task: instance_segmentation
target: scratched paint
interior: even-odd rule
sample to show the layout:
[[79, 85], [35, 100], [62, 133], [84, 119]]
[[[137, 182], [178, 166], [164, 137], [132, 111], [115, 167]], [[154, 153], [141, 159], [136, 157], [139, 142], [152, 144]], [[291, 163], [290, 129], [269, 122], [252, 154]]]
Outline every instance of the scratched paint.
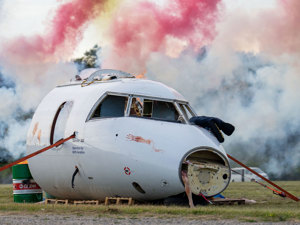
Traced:
[[38, 128], [39, 122], [36, 122], [33, 129], [32, 134], [32, 136], [34, 136]]
[[149, 139], [144, 139], [143, 137], [139, 136], [135, 136], [131, 134], [129, 134], [125, 137], [131, 141], [135, 141], [135, 142], [147, 144], [152, 146], [153, 151], [158, 152], [162, 152], [163, 150], [156, 148], [155, 145], [154, 141]]
[[145, 143], [150, 145], [152, 142], [152, 140], [146, 139], [143, 138], [139, 136], [135, 136], [131, 134], [129, 134], [127, 135], [127, 139], [129, 139], [129, 140], [141, 143]]
[[39, 130], [39, 122], [36, 122], [34, 125], [32, 132], [32, 137], [30, 139], [29, 143], [34, 144], [32, 145], [36, 145], [38, 144], [37, 142], [41, 143], [40, 142], [41, 136], [41, 130]]
[[38, 136], [37, 137], [40, 144], [41, 141], [41, 131], [42, 133], [41, 128], [38, 132]]

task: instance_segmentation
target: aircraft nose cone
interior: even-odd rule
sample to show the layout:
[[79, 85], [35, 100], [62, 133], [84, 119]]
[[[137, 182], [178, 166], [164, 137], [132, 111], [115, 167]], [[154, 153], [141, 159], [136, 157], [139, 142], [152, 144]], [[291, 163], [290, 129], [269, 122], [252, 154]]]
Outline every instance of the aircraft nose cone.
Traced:
[[198, 195], [202, 194], [209, 197], [216, 195], [223, 191], [229, 184], [231, 175], [230, 168], [227, 158], [223, 154], [218, 151], [211, 148], [198, 148], [189, 153], [184, 159], [182, 163], [181, 169], [182, 179], [185, 186], [188, 185], [191, 190], [192, 194]]

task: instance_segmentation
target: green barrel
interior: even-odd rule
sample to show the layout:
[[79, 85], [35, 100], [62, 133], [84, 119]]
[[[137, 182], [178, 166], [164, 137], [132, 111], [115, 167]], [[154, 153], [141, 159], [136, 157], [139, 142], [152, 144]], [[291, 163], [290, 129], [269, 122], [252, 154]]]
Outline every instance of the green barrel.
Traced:
[[56, 199], [56, 197], [46, 192], [45, 191], [45, 195], [46, 199]]
[[21, 163], [12, 167], [13, 177], [13, 188], [14, 202], [21, 203], [32, 203], [42, 201], [43, 199], [42, 189], [39, 186], [33, 179], [32, 177], [27, 163]]

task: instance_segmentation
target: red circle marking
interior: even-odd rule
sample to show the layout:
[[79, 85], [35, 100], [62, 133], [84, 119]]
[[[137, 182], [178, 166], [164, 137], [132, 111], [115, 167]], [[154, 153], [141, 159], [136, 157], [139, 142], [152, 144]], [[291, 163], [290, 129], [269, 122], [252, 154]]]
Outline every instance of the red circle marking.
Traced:
[[131, 173], [130, 168], [128, 167], [124, 167], [124, 170], [126, 175], [130, 175]]

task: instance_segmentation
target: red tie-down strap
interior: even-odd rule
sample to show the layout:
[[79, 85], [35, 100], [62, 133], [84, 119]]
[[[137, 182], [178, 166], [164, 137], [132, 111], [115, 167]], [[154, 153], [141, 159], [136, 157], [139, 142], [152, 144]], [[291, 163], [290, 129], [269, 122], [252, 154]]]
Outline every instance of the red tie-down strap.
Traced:
[[0, 168], [0, 172], [13, 166], [28, 159], [33, 157], [46, 151], [54, 147], [56, 147], [76, 137], [75, 133], [68, 137], [69, 138], [62, 139], [53, 144], [42, 149], [37, 151], [22, 158], [11, 163]]
[[244, 164], [233, 157], [231, 155], [227, 154], [228, 157], [232, 160], [248, 170], [254, 174], [270, 184], [280, 190], [288, 197], [295, 201], [300, 201], [298, 200], [300, 199], [295, 196], [291, 194], [271, 181], [261, 175], [255, 171], [248, 167]]

